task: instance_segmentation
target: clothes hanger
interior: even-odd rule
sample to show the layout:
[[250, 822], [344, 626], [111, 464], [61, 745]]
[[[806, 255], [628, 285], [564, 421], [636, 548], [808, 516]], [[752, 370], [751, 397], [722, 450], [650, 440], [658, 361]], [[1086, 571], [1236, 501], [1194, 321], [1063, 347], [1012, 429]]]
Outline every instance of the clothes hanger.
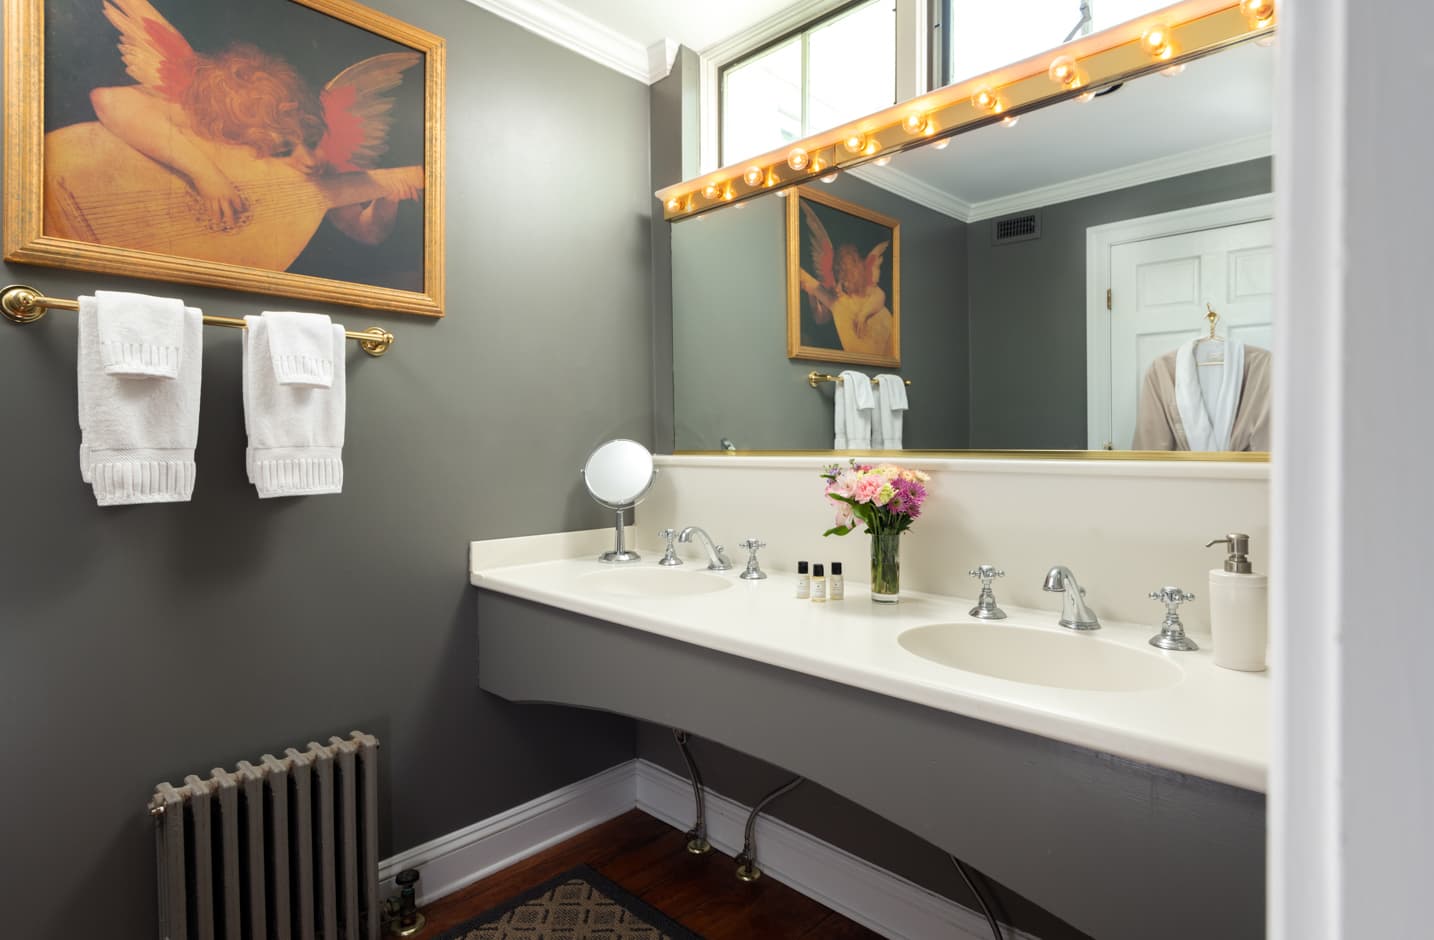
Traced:
[[[1209, 337], [1202, 337], [1195, 341], [1195, 348], [1205, 343], [1218, 343], [1223, 347], [1225, 338], [1216, 334], [1216, 324], [1220, 316], [1207, 301], [1207, 314], [1205, 318], [1209, 326]], [[1224, 365], [1225, 361], [1222, 349], [1218, 357], [1202, 361], [1197, 353], [1196, 357], [1198, 366], [1205, 366]]]

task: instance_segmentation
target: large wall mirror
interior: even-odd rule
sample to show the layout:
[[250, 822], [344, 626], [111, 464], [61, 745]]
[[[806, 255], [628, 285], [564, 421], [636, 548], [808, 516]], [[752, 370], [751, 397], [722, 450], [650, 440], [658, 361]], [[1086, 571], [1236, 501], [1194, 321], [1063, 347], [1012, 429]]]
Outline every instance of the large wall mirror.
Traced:
[[[766, 193], [673, 223], [674, 446], [679, 452], [833, 450], [835, 384], [822, 378], [850, 369], [901, 376], [908, 394], [901, 443], [908, 450], [1265, 452], [1269, 446], [1272, 287], [1271, 107], [1275, 49], [1264, 32], [1162, 72], [1154, 70], [1020, 113], [1018, 122], [997, 122], [792, 188]], [[817, 331], [814, 319], [834, 325], [842, 315], [892, 319], [900, 346], [876, 356], [824, 355], [814, 347], [872, 353], [846, 330]], [[801, 342], [789, 343], [788, 295], [794, 295]]]

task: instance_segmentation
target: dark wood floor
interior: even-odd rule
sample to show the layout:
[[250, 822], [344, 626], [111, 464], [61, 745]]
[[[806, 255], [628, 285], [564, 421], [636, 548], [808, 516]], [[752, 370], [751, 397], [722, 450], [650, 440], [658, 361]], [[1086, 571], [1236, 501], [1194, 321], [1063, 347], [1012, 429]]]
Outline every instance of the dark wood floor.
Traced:
[[736, 880], [734, 860], [716, 851], [701, 857], [686, 853], [684, 834], [636, 809], [516, 864], [429, 906], [425, 911], [429, 924], [420, 937], [429, 939], [577, 865], [586, 864], [707, 940], [782, 940], [798, 938], [829, 940], [865, 940], [880, 936], [765, 876], [750, 885]]

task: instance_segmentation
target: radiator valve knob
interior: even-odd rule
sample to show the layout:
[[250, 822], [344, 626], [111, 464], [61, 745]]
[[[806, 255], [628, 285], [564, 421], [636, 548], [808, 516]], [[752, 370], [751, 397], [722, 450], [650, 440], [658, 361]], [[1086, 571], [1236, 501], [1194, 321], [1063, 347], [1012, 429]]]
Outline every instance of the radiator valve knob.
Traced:
[[417, 869], [403, 869], [394, 878], [401, 891], [397, 899], [396, 911], [390, 906], [390, 933], [400, 937], [413, 936], [424, 928], [426, 920], [423, 914], [418, 911], [416, 900], [416, 886], [421, 875]]

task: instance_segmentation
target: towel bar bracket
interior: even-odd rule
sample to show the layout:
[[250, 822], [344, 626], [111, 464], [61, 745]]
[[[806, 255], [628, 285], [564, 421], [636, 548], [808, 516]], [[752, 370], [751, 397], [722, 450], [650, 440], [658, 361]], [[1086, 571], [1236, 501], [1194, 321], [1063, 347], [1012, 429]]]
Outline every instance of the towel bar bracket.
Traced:
[[[9, 285], [0, 290], [0, 312], [6, 319], [18, 324], [32, 323], [42, 318], [50, 308], [79, 311], [78, 301], [46, 297], [34, 288], [24, 285]], [[396, 339], [392, 333], [380, 327], [372, 327], [361, 332], [346, 331], [345, 336], [358, 341], [360, 348], [370, 356], [377, 357], [387, 352]], [[204, 315], [205, 325], [214, 325], [244, 329], [245, 325], [244, 319]]]

